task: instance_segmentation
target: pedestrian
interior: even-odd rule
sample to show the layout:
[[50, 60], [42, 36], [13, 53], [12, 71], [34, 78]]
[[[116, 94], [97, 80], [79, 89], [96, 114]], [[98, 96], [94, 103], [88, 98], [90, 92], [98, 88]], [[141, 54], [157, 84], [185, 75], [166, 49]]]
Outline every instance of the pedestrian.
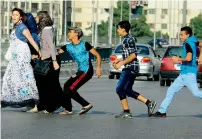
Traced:
[[[26, 25], [30, 32], [34, 40], [37, 44], [40, 48], [40, 41], [38, 35], [37, 23], [36, 22], [34, 16], [30, 13], [25, 13], [23, 23]], [[34, 69], [37, 59], [38, 57], [39, 59], [38, 53], [33, 48], [29, 42], [28, 43], [31, 53], [32, 57], [31, 64]]]
[[49, 113], [53, 112], [61, 106], [61, 101], [60, 103], [62, 92], [62, 88], [61, 88], [59, 80], [60, 64], [59, 56], [56, 55], [58, 55], [54, 44], [53, 22], [48, 12], [46, 11], [39, 11], [36, 17], [36, 21], [38, 25], [38, 32], [40, 40], [41, 48], [40, 47], [41, 53], [41, 59], [38, 60], [47, 61], [51, 63], [49, 65], [50, 69], [46, 75], [42, 75], [37, 73], [35, 73], [35, 77], [37, 81], [37, 85], [39, 92], [39, 104], [32, 109], [26, 112], [37, 112], [42, 111], [45, 113]]
[[134, 39], [129, 33], [131, 26], [129, 22], [127, 21], [120, 21], [118, 25], [118, 30], [117, 28], [118, 33], [122, 38], [122, 44], [121, 42], [122, 48], [122, 58], [116, 59], [113, 63], [114, 68], [118, 70], [119, 69], [123, 66], [124, 66], [119, 80], [117, 84], [116, 91], [120, 99], [122, 107], [123, 107], [123, 112], [121, 112], [121, 114], [115, 116], [115, 118], [132, 118], [132, 115], [130, 111], [127, 99], [127, 96], [138, 100], [144, 103], [148, 108], [148, 115], [151, 115], [156, 105], [156, 102], [151, 100], [147, 99], [141, 95], [137, 92], [132, 89], [136, 77], [137, 77], [139, 70], [139, 62], [137, 58], [137, 50]]
[[17, 107], [22, 107], [38, 103], [38, 92], [36, 84], [34, 77], [33, 70], [30, 63], [31, 61], [31, 56], [29, 47], [27, 43], [29, 42], [39, 54], [40, 56], [40, 51], [38, 46], [33, 39], [27, 27], [22, 22], [24, 16], [24, 12], [20, 9], [15, 7], [12, 11], [12, 20], [14, 25], [10, 37], [10, 49], [11, 57], [6, 69], [3, 79], [3, 82], [1, 94], [1, 101], [2, 107], [10, 106]]
[[79, 113], [79, 115], [84, 114], [90, 110], [93, 106], [93, 105], [88, 102], [82, 97], [79, 94], [77, 90], [92, 78], [94, 73], [93, 66], [92, 66], [90, 53], [96, 57], [97, 61], [96, 74], [98, 78], [101, 76], [101, 58], [99, 54], [88, 42], [81, 40], [81, 38], [83, 34], [82, 30], [78, 27], [70, 27], [69, 30], [68, 35], [68, 39], [72, 42], [63, 47], [58, 51], [60, 54], [66, 51], [70, 54], [77, 63], [78, 65], [78, 71], [70, 77], [64, 85], [64, 91], [63, 89], [64, 94], [63, 99], [63, 104], [62, 106], [66, 109], [58, 114], [64, 115], [67, 114], [67, 115], [71, 115], [73, 114], [72, 110], [72, 106], [71, 99], [73, 99], [77, 102], [83, 107]]
[[[181, 63], [181, 70], [180, 74], [174, 81], [168, 89], [167, 92], [166, 96], [162, 102], [159, 110], [155, 113], [150, 116], [155, 117], [166, 117], [166, 113], [169, 106], [172, 100], [176, 94], [177, 93], [183, 88], [186, 87], [192, 92], [194, 96], [199, 98], [202, 99], [202, 91], [199, 90], [197, 83], [197, 70], [198, 68], [196, 59], [197, 57], [197, 45], [199, 44], [196, 38], [193, 36], [191, 27], [186, 26], [182, 28], [181, 27], [180, 38], [183, 43], [183, 45], [182, 58], [175, 56], [172, 57], [173, 62], [176, 63]], [[202, 57], [202, 53], [200, 53], [200, 61]]]

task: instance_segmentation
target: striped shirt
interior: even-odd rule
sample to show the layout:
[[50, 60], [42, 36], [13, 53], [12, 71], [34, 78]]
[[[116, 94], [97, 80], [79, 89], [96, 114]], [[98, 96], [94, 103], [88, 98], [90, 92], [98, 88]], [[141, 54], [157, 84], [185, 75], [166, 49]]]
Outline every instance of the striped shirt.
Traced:
[[[137, 49], [135, 44], [135, 40], [131, 35], [127, 35], [123, 37], [122, 40], [122, 54], [123, 60], [127, 59], [130, 55], [130, 54], [135, 53], [136, 57], [137, 55]], [[132, 71], [137, 72], [139, 72], [139, 62], [137, 58], [134, 59], [134, 60], [127, 64], [126, 64], [124, 68], [129, 69]]]

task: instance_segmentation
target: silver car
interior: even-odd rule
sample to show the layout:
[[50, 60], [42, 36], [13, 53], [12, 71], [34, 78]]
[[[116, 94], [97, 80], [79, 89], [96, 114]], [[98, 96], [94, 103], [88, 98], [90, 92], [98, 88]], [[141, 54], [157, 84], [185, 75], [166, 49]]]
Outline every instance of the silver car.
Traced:
[[[138, 52], [137, 58], [139, 61], [140, 70], [139, 71], [139, 75], [137, 76], [146, 76], [148, 81], [157, 81], [159, 80], [160, 66], [160, 56], [157, 56], [153, 49], [148, 45], [144, 44], [136, 44], [136, 45]], [[119, 44], [112, 53], [112, 54], [110, 57], [110, 63], [109, 79], [114, 79], [114, 78], [116, 74], [116, 78], [119, 79], [121, 73], [124, 66], [123, 66], [118, 70], [114, 69], [113, 64], [112, 66], [113, 61], [117, 58], [122, 58], [122, 45]]]

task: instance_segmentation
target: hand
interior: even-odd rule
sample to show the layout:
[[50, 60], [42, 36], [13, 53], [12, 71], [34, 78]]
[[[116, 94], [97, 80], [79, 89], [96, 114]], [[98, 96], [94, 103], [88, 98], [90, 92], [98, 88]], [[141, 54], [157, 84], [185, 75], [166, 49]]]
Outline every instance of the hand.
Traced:
[[201, 65], [202, 65], [202, 56], [200, 56], [198, 60], [198, 64]]
[[64, 53], [65, 52], [61, 49], [59, 49], [56, 51], [60, 54]]
[[39, 51], [38, 50], [39, 58], [42, 57], [41, 51]]
[[171, 58], [174, 63], [180, 63], [182, 62], [178, 59], [180, 58], [176, 56], [172, 56], [172, 58]]
[[113, 64], [116, 64], [120, 62], [121, 61], [123, 60], [120, 59], [115, 59], [117, 60], [113, 61]]
[[97, 67], [96, 71], [96, 75], [98, 78], [102, 75], [100, 67]]
[[58, 63], [56, 62], [58, 61], [53, 61], [53, 66], [55, 70], [58, 70], [60, 67]]
[[32, 59], [37, 59], [38, 57], [38, 55], [32, 55]]
[[114, 64], [113, 65], [116, 70], [117, 70], [121, 68], [124, 64], [123, 65], [123, 61], [118, 62], [120, 63]]

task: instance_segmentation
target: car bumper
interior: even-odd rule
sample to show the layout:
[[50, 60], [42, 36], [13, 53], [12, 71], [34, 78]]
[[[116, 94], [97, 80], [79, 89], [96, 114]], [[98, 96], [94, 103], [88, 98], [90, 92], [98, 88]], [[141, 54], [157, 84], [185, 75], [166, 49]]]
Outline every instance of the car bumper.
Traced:
[[[161, 79], [165, 80], [169, 80], [173, 81], [174, 80], [179, 76], [180, 72], [181, 71], [160, 71], [160, 75]], [[198, 72], [197, 75], [197, 80], [198, 82], [202, 82], [202, 72]]]

